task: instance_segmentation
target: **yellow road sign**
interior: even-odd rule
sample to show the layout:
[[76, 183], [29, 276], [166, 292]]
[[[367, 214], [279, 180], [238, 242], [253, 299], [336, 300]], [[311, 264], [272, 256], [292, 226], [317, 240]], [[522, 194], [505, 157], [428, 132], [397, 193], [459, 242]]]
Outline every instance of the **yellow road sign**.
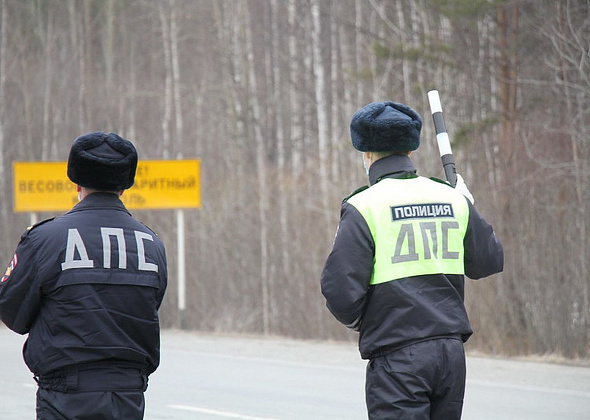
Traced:
[[[155, 160], [153, 161], [139, 161], [134, 186], [125, 192], [121, 198], [128, 209], [164, 209], [197, 208], [201, 206], [200, 191], [200, 160]], [[78, 201], [76, 187], [66, 176], [67, 162], [13, 162], [14, 212], [65, 211], [73, 207]]]

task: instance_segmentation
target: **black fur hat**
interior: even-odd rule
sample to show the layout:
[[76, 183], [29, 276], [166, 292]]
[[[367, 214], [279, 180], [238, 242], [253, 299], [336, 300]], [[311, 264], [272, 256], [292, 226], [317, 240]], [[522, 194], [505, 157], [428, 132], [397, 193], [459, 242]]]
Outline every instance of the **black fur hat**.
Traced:
[[403, 104], [389, 101], [371, 103], [360, 109], [353, 115], [350, 126], [352, 144], [358, 151], [383, 151], [402, 152], [415, 150], [419, 147], [422, 122], [420, 115], [409, 107]]
[[137, 151], [131, 142], [114, 133], [94, 132], [78, 137], [74, 142], [71, 148], [68, 160], [67, 174], [70, 180], [80, 186], [101, 191], [121, 191], [129, 188], [133, 185], [138, 159]]

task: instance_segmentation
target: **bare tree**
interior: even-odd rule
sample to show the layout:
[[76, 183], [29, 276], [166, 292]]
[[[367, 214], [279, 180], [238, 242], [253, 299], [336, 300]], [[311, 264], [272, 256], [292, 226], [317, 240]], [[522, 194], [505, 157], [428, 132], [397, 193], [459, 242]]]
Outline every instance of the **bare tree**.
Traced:
[[[95, 129], [120, 131], [137, 143], [144, 159], [202, 158], [202, 209], [185, 212], [186, 268], [186, 327], [200, 330], [276, 334], [308, 338], [356, 339], [329, 317], [319, 290], [318, 279], [336, 227], [340, 199], [367, 180], [348, 136], [351, 114], [369, 102], [389, 99], [407, 103], [423, 115], [422, 145], [414, 157], [421, 174], [442, 177], [425, 92], [434, 87], [442, 91], [447, 122], [459, 167], [477, 200], [478, 209], [492, 221], [506, 247], [506, 269], [499, 277], [467, 285], [466, 302], [476, 332], [469, 345], [479, 350], [507, 354], [554, 353], [571, 357], [589, 357], [590, 330], [588, 186], [589, 164], [590, 91], [588, 60], [589, 1], [585, 0], [491, 1], [277, 0], [198, 1], [180, 0], [81, 0], [0, 0], [0, 164], [0, 191], [10, 194], [9, 171], [11, 160], [62, 160], [77, 134]], [[170, 285], [161, 313], [164, 326], [177, 326], [178, 244], [171, 211], [139, 211], [138, 215], [161, 234], [169, 249]], [[29, 215], [13, 214], [10, 199], [0, 203], [5, 230], [1, 256], [8, 261], [15, 241], [29, 222]]]
[[[2, 0], [0, 4], [0, 14], [1, 12], [0, 23], [1, 26], [0, 31], [0, 151], [5, 151], [5, 134], [6, 130], [4, 118], [6, 114], [5, 103], [6, 105], [5, 87], [7, 76], [7, 51], [8, 11], [6, 5], [6, 0]], [[0, 191], [5, 192], [5, 181], [8, 177], [6, 171], [6, 164], [3, 158], [0, 158]], [[6, 226], [7, 216], [7, 212], [2, 212], [2, 217], [3, 225]]]

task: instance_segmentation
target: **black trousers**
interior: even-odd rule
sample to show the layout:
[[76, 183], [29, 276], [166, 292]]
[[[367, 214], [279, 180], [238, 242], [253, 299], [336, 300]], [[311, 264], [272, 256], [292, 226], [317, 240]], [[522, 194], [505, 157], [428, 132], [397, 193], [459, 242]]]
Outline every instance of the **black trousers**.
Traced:
[[370, 420], [390, 420], [394, 419], [413, 420], [460, 420], [462, 412], [466, 375], [465, 355], [462, 340], [453, 338], [439, 338], [413, 344], [382, 356], [373, 358], [367, 366], [366, 381], [366, 403]]
[[104, 367], [99, 369], [71, 370], [60, 372], [47, 377], [38, 378], [39, 387], [37, 393], [36, 408], [37, 420], [141, 420], [144, 416], [145, 407], [144, 392], [147, 387], [147, 376], [137, 369], [113, 367]]

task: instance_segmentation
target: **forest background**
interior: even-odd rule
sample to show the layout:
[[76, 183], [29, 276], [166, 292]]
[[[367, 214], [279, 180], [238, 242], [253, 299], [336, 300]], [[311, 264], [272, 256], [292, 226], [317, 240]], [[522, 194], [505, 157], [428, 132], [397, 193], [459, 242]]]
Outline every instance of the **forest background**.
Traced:
[[[187, 255], [187, 302], [183, 327], [202, 331], [289, 336], [304, 339], [356, 340], [356, 335], [337, 323], [326, 309], [319, 288], [319, 278], [337, 226], [341, 199], [366, 181], [360, 155], [350, 144], [349, 124], [352, 113], [369, 102], [392, 100], [410, 105], [423, 116], [422, 145], [412, 157], [421, 175], [443, 177], [426, 92], [438, 88], [458, 168], [475, 198], [479, 211], [493, 224], [506, 249], [505, 272], [476, 282], [467, 279], [466, 302], [475, 333], [467, 345], [472, 350], [505, 355], [545, 354], [584, 359], [590, 358], [589, 219], [590, 171], [590, 0], [0, 0], [0, 173], [1, 261], [9, 262], [21, 232], [29, 225], [30, 215], [12, 213], [12, 161], [65, 161], [72, 141], [81, 134], [96, 130], [116, 132], [136, 143], [141, 159], [201, 159], [202, 208], [185, 212]], [[169, 288], [161, 311], [162, 327], [178, 327], [176, 223], [173, 211], [134, 211], [134, 215], [158, 232], [166, 244], [169, 262]]]

